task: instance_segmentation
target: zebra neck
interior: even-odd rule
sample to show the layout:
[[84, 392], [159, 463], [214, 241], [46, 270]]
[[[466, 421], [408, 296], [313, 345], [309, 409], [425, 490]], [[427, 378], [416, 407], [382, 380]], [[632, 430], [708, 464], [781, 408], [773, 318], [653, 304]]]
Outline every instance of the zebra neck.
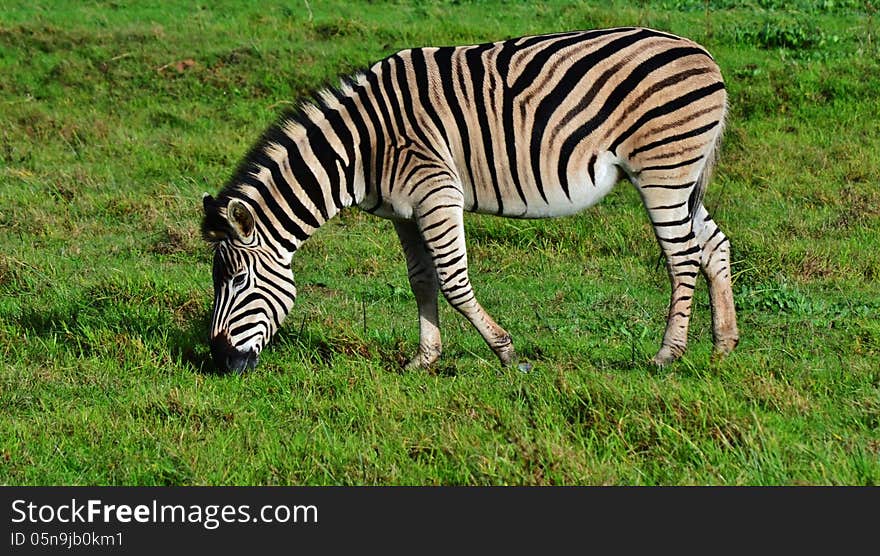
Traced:
[[298, 113], [282, 121], [267, 133], [262, 150], [255, 161], [258, 168], [254, 181], [260, 182], [265, 208], [279, 225], [272, 226], [276, 242], [292, 253], [321, 226], [345, 208], [360, 203], [364, 196], [363, 179], [356, 179], [356, 169], [361, 167], [359, 159], [361, 153], [353, 137], [344, 126], [347, 116], [339, 96], [334, 105], [325, 100], [320, 106], [308, 105]]

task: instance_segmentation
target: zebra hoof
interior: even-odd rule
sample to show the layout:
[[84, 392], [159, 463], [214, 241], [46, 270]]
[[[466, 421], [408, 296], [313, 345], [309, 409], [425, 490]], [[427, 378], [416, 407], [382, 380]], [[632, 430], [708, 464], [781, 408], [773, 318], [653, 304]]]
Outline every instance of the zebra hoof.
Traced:
[[732, 352], [738, 343], [738, 338], [727, 338], [715, 342], [713, 350], [712, 359], [718, 361], [722, 359]]
[[404, 366], [404, 370], [408, 371], [421, 369], [429, 367], [425, 364], [423, 364], [421, 356], [415, 356], [407, 362]]
[[427, 352], [420, 349], [419, 350], [416, 355], [407, 362], [404, 367], [405, 370], [414, 370], [430, 368], [439, 358], [440, 354], [440, 350]]
[[516, 365], [519, 361], [511, 339], [510, 335], [505, 335], [500, 340], [498, 344], [493, 348], [500, 361], [502, 367], [510, 367]]
[[502, 366], [506, 368], [508, 367], [517, 366], [519, 362], [519, 359], [514, 350], [512, 348], [510, 349], [498, 354], [499, 359]]
[[664, 345], [652, 359], [652, 363], [661, 367], [671, 363], [678, 359], [682, 353], [678, 353], [668, 346]]

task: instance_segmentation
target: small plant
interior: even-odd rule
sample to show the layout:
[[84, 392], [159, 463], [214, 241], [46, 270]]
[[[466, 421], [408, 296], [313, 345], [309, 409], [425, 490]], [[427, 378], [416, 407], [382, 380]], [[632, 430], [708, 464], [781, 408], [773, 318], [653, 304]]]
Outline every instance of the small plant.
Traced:
[[810, 313], [813, 308], [810, 299], [798, 289], [783, 282], [760, 288], [753, 288], [742, 284], [736, 296], [738, 308], [762, 311], [770, 310], [785, 313]]
[[814, 25], [803, 21], [793, 20], [767, 19], [757, 27], [753, 24], [745, 26], [737, 25], [731, 31], [734, 41], [742, 44], [767, 49], [810, 50], [839, 42], [839, 38], [835, 35], [829, 35]]

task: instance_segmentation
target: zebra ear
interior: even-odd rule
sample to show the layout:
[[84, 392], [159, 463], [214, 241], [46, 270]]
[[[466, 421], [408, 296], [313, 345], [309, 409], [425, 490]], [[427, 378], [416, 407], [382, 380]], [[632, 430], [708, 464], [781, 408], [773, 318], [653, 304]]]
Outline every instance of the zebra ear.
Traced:
[[228, 224], [222, 217], [219, 212], [219, 207], [216, 200], [206, 193], [202, 196], [204, 216], [201, 227], [203, 238], [210, 243], [215, 243], [223, 240], [228, 237]]
[[228, 204], [227, 209], [227, 219], [233, 231], [240, 239], [245, 240], [250, 239], [254, 232], [255, 223], [254, 222], [254, 217], [249, 207], [244, 203], [237, 199], [231, 199]]
[[214, 201], [213, 197], [209, 194], [205, 192], [202, 197], [203, 205], [203, 210], [206, 215], [210, 213], [214, 205]]

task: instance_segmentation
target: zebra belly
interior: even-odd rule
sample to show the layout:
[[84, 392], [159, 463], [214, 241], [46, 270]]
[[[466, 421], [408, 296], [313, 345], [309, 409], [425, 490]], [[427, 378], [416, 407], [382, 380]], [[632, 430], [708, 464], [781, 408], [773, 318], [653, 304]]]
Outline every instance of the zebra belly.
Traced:
[[507, 217], [529, 219], [569, 216], [577, 213], [598, 203], [607, 195], [622, 176], [618, 158], [610, 152], [606, 151], [598, 155], [593, 170], [594, 181], [591, 180], [587, 166], [590, 156], [585, 156], [583, 160], [569, 169], [569, 187], [568, 196], [557, 179], [545, 181], [543, 188], [547, 201], [539, 194], [536, 184], [530, 183], [525, 191], [528, 202], [525, 206], [513, 187], [506, 188], [510, 192], [504, 200], [503, 210], [499, 212], [496, 205], [486, 206], [478, 206], [476, 213], [495, 214]]

